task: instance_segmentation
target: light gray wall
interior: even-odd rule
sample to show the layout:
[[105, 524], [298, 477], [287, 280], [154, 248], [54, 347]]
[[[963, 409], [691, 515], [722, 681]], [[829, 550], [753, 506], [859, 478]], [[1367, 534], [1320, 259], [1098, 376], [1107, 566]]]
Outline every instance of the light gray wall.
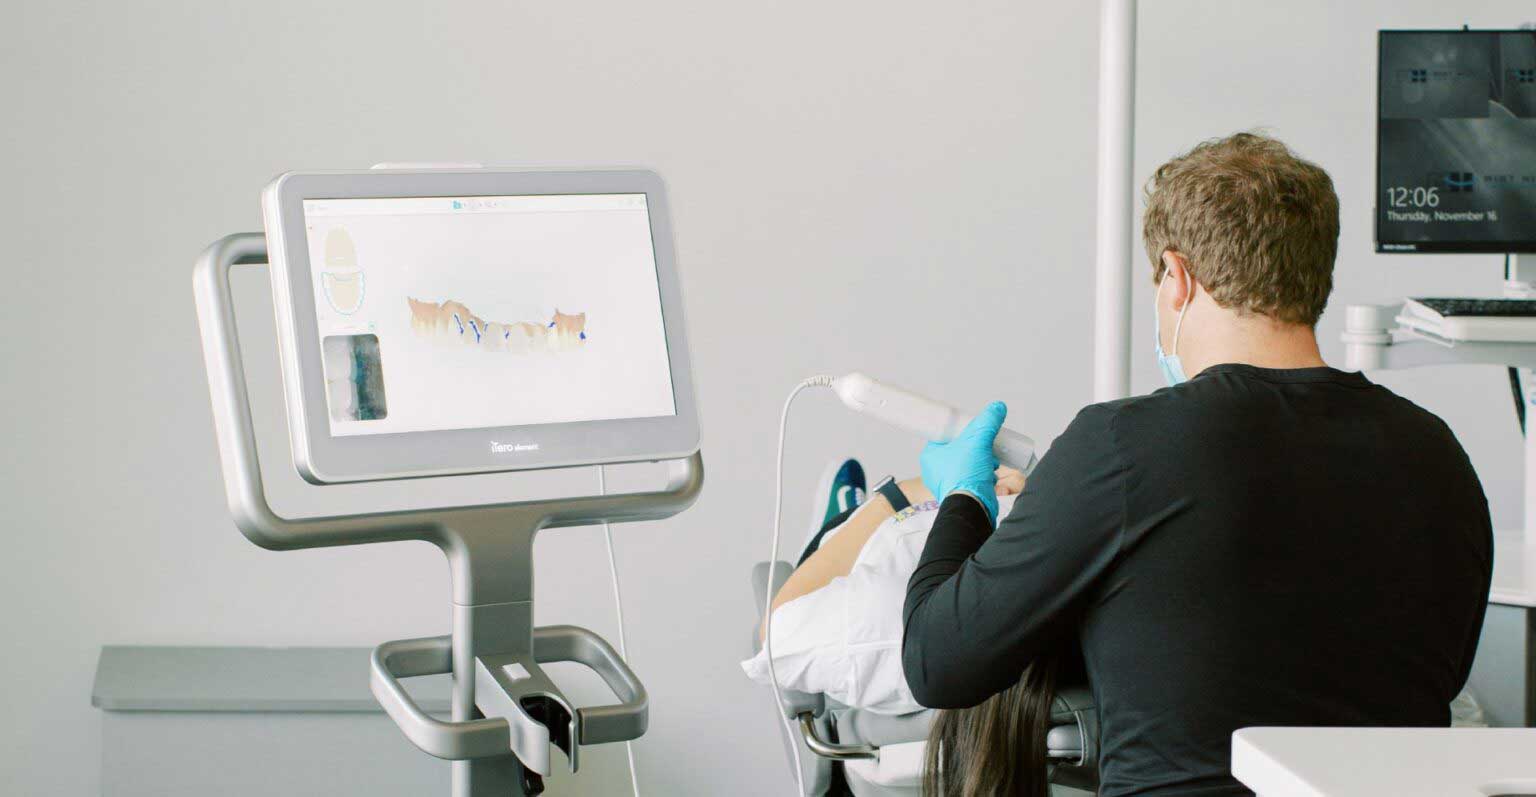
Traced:
[[[771, 508], [774, 426], [784, 391], [800, 376], [858, 368], [966, 405], [1008, 399], [1019, 426], [1049, 440], [1089, 397], [1096, 11], [1092, 2], [458, 3], [299, 2], [183, 2], [15, 3], [0, 37], [3, 256], [8, 294], [0, 329], [6, 379], [4, 496], [11, 542], [0, 558], [0, 629], [13, 644], [0, 667], [8, 719], [0, 725], [0, 779], [20, 793], [90, 794], [96, 790], [99, 718], [86, 702], [97, 648], [103, 643], [363, 644], [448, 630], [446, 572], [436, 551], [423, 544], [272, 554], [245, 543], [223, 512], [188, 279], [192, 258], [216, 236], [259, 227], [258, 190], [277, 171], [427, 159], [653, 166], [670, 182], [705, 429], [708, 486], [697, 508], [669, 522], [618, 528], [634, 664], [653, 692], [652, 731], [637, 747], [648, 794], [781, 794], [787, 778], [764, 694], [736, 669], [747, 635], [749, 564], [764, 557]], [[1494, 257], [1386, 258], [1369, 252], [1375, 28], [1514, 24], [1528, 4], [1431, 2], [1291, 3], [1159, 1], [1142, 10], [1138, 174], [1200, 138], [1264, 124], [1333, 172], [1346, 207], [1336, 298], [1321, 330], [1335, 360], [1342, 305], [1414, 292], [1494, 291], [1500, 270]], [[1497, 368], [1382, 377], [1451, 421], [1481, 469], [1500, 523], [1518, 518], [1517, 450], [1507, 388]], [[912, 472], [917, 443], [809, 397], [799, 407], [790, 443], [787, 515], [798, 532], [820, 464], [844, 451], [866, 455], [875, 472]], [[538, 545], [540, 619], [614, 630], [598, 533], [581, 529], [548, 534]], [[1137, 282], [1135, 388], [1153, 388], [1148, 284]], [[617, 793], [617, 749], [603, 758], [585, 792]]]

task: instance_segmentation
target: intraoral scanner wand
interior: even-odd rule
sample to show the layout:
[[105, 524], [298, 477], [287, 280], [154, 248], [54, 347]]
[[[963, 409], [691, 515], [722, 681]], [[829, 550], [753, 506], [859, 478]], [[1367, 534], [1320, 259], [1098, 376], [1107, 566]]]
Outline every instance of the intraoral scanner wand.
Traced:
[[[928, 440], [946, 443], [959, 434], [972, 417], [953, 407], [879, 381], [861, 373], [854, 372], [832, 380], [831, 387], [848, 407], [919, 435]], [[999, 462], [1027, 473], [1032, 469], [1036, 461], [1034, 441], [1027, 436], [1004, 427], [998, 433], [993, 450]]]

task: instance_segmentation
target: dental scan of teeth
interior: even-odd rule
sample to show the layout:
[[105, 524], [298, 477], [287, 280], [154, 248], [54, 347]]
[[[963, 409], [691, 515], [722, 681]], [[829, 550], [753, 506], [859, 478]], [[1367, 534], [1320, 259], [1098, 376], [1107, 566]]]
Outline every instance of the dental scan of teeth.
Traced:
[[667, 416], [676, 413], [645, 195], [638, 194], [477, 197], [414, 197], [304, 200], [304, 218], [313, 276], [331, 435], [344, 436]]

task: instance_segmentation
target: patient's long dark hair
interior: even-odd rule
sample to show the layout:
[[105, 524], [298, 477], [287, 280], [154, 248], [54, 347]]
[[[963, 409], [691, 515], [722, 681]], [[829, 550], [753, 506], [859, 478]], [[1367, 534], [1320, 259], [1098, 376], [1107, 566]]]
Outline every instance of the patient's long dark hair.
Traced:
[[1018, 682], [973, 708], [938, 711], [928, 738], [923, 785], [925, 797], [1048, 797], [1046, 734], [1050, 726], [1051, 708], [1057, 685], [1060, 656], [1053, 653], [1035, 659], [1023, 672]]

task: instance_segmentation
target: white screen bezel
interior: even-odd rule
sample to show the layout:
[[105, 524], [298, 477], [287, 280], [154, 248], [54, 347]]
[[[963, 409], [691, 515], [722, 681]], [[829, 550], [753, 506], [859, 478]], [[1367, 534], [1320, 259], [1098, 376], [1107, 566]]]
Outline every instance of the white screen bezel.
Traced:
[[[664, 184], [658, 175], [647, 171], [511, 171], [478, 169], [459, 171], [383, 171], [287, 173], [274, 180], [264, 195], [269, 256], [295, 465], [305, 480], [322, 483], [405, 478], [462, 473], [536, 469], [681, 458], [698, 451], [699, 435], [691, 371]], [[676, 414], [669, 416], [367, 435], [332, 436], [330, 429], [303, 201], [309, 199], [520, 196], [645, 193]]]

